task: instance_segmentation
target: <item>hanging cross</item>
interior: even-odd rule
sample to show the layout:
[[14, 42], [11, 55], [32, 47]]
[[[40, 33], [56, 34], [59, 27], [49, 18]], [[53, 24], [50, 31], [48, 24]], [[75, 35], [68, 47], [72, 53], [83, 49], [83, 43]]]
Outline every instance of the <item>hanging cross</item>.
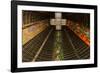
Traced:
[[56, 30], [61, 30], [61, 26], [66, 25], [66, 19], [62, 19], [62, 13], [55, 13], [55, 19], [51, 19], [50, 22], [51, 25], [55, 25], [56, 26]]

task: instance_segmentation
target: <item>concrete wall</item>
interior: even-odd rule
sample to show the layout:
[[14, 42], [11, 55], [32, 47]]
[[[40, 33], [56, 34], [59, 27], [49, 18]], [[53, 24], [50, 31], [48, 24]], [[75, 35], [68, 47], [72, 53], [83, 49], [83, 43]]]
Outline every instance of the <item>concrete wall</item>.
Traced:
[[47, 16], [48, 17], [50, 16], [45, 15], [44, 11], [43, 13], [34, 11], [30, 11], [24, 10], [22, 12], [22, 21], [23, 19], [22, 23], [23, 21], [22, 28], [22, 43], [23, 45], [33, 38], [41, 32], [46, 28], [48, 27], [48, 22], [49, 24], [48, 20]]

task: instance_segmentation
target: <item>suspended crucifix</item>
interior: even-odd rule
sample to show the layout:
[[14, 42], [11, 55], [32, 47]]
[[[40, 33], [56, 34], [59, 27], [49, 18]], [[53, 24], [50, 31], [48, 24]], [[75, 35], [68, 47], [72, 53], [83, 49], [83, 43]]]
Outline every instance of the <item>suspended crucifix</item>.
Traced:
[[51, 19], [50, 22], [51, 25], [55, 25], [56, 26], [56, 30], [61, 30], [61, 26], [66, 25], [66, 19], [62, 19], [62, 13], [55, 13], [55, 19]]

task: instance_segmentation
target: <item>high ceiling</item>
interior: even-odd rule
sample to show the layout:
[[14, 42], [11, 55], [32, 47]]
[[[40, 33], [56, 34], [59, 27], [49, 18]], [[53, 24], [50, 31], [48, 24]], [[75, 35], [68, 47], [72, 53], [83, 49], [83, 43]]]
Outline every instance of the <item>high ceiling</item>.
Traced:
[[[62, 13], [62, 18], [70, 20], [77, 23], [83, 23], [83, 25], [89, 27], [90, 23], [90, 15], [85, 13]], [[28, 13], [32, 13], [32, 16], [42, 17], [42, 19], [48, 19], [55, 18], [55, 12], [51, 12], [41, 11], [24, 11], [25, 14], [25, 12]]]

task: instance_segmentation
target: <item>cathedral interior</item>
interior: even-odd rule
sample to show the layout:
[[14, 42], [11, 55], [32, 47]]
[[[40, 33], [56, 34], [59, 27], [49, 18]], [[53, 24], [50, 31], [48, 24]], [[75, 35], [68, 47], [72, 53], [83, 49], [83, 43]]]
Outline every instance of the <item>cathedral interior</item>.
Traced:
[[38, 11], [31, 11], [23, 10], [22, 13], [22, 62], [32, 62], [53, 61], [70, 60], [74, 60], [89, 59], [90, 57], [90, 14], [86, 13], [78, 13], [60, 12], [56, 12]]

